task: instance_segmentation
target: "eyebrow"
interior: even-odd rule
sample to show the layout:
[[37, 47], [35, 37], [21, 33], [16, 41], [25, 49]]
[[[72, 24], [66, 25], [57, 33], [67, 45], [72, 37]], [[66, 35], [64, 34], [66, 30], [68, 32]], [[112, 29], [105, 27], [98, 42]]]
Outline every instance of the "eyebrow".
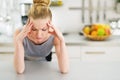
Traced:
[[[42, 27], [44, 28], [40, 28], [43, 29], [49, 29], [46, 27]], [[38, 28], [34, 27], [32, 28], [39, 30]]]

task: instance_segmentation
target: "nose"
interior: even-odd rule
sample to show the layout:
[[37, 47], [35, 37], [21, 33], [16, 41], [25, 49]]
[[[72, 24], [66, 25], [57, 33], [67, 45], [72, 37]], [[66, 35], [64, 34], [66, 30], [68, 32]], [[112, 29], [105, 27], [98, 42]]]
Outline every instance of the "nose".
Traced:
[[37, 33], [37, 38], [41, 38], [43, 36], [43, 32], [40, 30], [38, 30]]

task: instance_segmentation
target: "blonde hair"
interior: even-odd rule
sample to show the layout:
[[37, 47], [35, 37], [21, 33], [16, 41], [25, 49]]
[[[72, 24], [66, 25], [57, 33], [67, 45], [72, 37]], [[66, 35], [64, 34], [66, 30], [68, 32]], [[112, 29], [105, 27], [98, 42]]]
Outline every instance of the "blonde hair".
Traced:
[[42, 18], [40, 19], [48, 18], [52, 19], [52, 15], [51, 11], [49, 7], [50, 3], [50, 0], [33, 0], [33, 4], [28, 14], [28, 17], [33, 17], [31, 18], [35, 19]]

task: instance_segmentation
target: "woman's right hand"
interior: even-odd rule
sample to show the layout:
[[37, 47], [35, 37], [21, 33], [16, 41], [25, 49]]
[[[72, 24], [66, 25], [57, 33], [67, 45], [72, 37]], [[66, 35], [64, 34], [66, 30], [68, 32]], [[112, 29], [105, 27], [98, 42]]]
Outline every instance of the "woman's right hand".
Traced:
[[30, 32], [33, 25], [33, 24], [30, 20], [29, 18], [27, 22], [25, 26], [24, 24], [22, 31], [16, 36], [16, 41], [18, 41], [22, 42], [23, 40], [28, 34]]
[[15, 53], [14, 56], [14, 62], [15, 68], [17, 73], [23, 73], [25, 69], [24, 55], [24, 51], [25, 53], [23, 43], [24, 38], [28, 35], [29, 31], [30, 32], [33, 25], [33, 24], [30, 20], [29, 18], [27, 22], [25, 25], [24, 25], [21, 31], [20, 30], [16, 30], [14, 37]]

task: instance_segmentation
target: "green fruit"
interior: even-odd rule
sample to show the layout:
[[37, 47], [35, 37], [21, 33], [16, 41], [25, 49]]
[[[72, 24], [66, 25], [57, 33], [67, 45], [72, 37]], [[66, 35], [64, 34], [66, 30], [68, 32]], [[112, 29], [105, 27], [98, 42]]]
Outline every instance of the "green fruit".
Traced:
[[99, 30], [98, 28], [97, 35], [100, 36], [104, 36], [105, 32], [105, 30], [101, 28]]

